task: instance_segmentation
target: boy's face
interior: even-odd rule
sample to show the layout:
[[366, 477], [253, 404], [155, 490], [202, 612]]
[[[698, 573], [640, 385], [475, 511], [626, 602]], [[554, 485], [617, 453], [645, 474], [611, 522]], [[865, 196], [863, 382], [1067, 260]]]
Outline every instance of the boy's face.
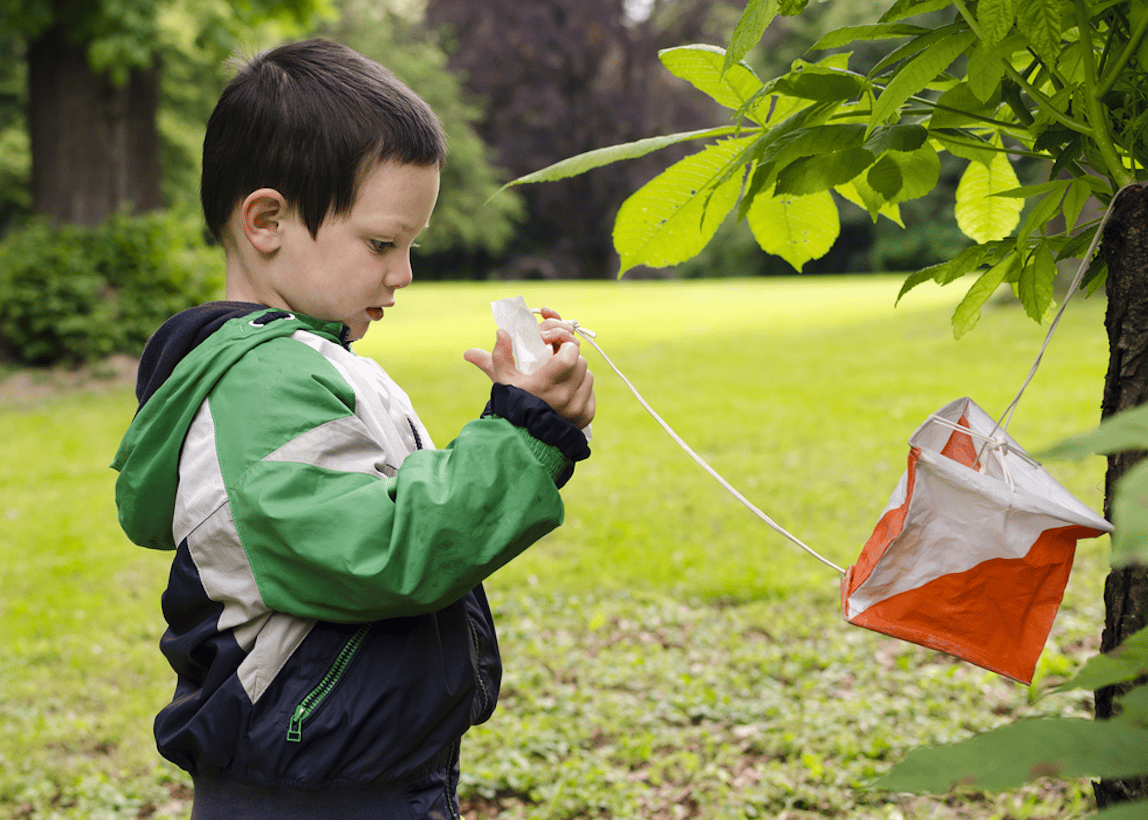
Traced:
[[269, 284], [286, 308], [325, 321], [341, 321], [350, 328], [349, 341], [363, 337], [372, 321], [381, 320], [385, 308], [395, 305], [394, 292], [411, 283], [410, 249], [417, 235], [427, 227], [439, 190], [439, 168], [386, 162], [371, 169], [362, 180], [357, 201], [347, 215], [326, 218], [313, 238], [294, 209], [280, 221], [282, 264]]

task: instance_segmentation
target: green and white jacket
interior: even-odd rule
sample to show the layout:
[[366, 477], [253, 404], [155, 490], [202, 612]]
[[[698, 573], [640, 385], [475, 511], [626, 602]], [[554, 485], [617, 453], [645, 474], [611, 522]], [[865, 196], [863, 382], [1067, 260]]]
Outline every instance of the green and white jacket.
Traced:
[[263, 786], [364, 788], [408, 780], [442, 765], [459, 736], [494, 710], [501, 671], [493, 625], [480, 582], [561, 522], [564, 510], [557, 487], [568, 477], [574, 461], [589, 454], [583, 434], [530, 394], [497, 384], [483, 418], [468, 423], [446, 449], [437, 451], [405, 394], [373, 360], [355, 355], [342, 341], [343, 326], [242, 303], [212, 303], [176, 316], [155, 334], [141, 362], [139, 409], [115, 457], [117, 505], [124, 530], [137, 545], [176, 551], [162, 607], [169, 627], [160, 645], [179, 677], [175, 697], [155, 721], [160, 753], [196, 776]]

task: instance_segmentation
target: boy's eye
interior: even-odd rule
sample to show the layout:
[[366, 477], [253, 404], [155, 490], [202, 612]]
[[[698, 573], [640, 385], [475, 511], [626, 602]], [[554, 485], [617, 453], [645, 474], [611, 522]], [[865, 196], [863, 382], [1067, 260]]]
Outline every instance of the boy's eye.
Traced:
[[395, 248], [395, 242], [388, 240], [379, 240], [373, 239], [368, 241], [373, 250], [378, 253]]

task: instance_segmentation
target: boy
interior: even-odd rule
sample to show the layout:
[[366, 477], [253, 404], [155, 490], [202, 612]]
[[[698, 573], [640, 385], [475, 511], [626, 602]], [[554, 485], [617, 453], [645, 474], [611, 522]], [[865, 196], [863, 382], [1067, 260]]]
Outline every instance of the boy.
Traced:
[[446, 148], [439, 124], [427, 105], [380, 66], [335, 43], [309, 40], [259, 55], [228, 84], [208, 124], [201, 195], [208, 227], [226, 249], [227, 301], [200, 306], [170, 319], [150, 340], [139, 366], [139, 410], [116, 456], [117, 498], [123, 528], [138, 545], [176, 550], [162, 606], [168, 627], [160, 646], [179, 677], [174, 698], [154, 722], [159, 751], [193, 776], [193, 818], [457, 818], [458, 739], [495, 709], [501, 670], [493, 624], [480, 581], [562, 521], [559, 488], [589, 451], [581, 430], [594, 416], [593, 382], [573, 336], [552, 311], [540, 327], [557, 353], [529, 377], [516, 370], [505, 330], [492, 351], [470, 350], [464, 355], [495, 381], [484, 417], [468, 424], [446, 450], [435, 450], [404, 392], [373, 361], [358, 358], [349, 347], [411, 281], [409, 250], [431, 216]]

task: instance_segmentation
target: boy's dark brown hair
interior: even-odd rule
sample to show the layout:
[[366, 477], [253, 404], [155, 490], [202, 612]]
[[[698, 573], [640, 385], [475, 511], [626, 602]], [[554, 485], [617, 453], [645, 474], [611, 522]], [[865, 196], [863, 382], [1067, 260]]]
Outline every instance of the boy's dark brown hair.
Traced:
[[280, 191], [314, 237], [328, 213], [340, 217], [353, 207], [363, 175], [382, 161], [443, 167], [447, 144], [440, 122], [427, 104], [386, 69], [349, 48], [330, 41], [317, 39], [287, 44], [260, 54], [244, 65], [223, 92], [209, 120], [204, 141], [201, 199], [209, 232], [220, 242], [233, 209], [252, 191], [266, 187]]

